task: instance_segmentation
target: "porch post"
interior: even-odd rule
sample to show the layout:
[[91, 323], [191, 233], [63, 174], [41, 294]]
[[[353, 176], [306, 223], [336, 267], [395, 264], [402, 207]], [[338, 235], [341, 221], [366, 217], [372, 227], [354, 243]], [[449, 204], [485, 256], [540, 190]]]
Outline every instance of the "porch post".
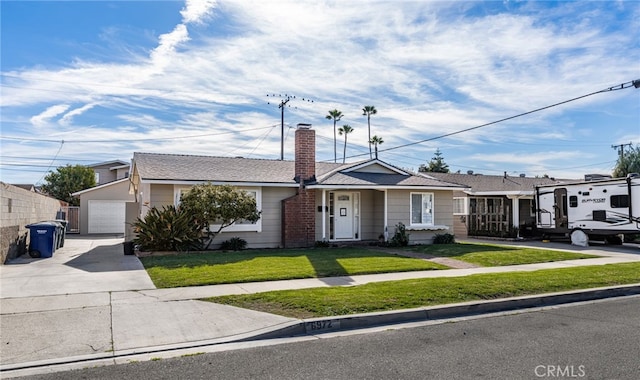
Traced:
[[384, 189], [384, 232], [385, 242], [388, 241], [389, 234], [388, 233], [388, 196], [387, 189]]
[[520, 197], [515, 196], [517, 197], [512, 198], [512, 216], [513, 226], [517, 227], [518, 229], [517, 237], [520, 237], [519, 222], [519, 209]]
[[326, 189], [323, 189], [322, 192], [322, 214], [321, 212], [322, 218], [322, 237], [323, 241], [326, 241], [326, 193]]

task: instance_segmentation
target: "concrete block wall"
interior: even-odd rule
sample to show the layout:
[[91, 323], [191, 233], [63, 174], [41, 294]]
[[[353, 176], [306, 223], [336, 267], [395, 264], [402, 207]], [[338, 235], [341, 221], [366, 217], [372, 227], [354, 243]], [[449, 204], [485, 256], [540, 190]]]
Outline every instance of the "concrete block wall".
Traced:
[[61, 201], [2, 182], [0, 183], [0, 263], [4, 264], [7, 259], [14, 258], [25, 253], [29, 242], [28, 235], [28, 230], [25, 226], [29, 224], [45, 220], [51, 220], [56, 218], [56, 213], [61, 209]]

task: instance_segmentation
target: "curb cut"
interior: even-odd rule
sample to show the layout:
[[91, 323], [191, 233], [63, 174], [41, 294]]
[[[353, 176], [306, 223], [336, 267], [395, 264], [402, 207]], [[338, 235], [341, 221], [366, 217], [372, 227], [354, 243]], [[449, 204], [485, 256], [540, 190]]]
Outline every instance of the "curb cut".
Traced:
[[387, 325], [445, 319], [516, 310], [557, 305], [635, 295], [640, 295], [640, 284], [624, 285], [626, 286], [597, 288], [585, 290], [543, 294], [484, 301], [472, 301], [463, 303], [425, 307], [395, 311], [367, 313], [344, 316], [304, 319], [290, 326], [240, 340], [245, 341], [272, 339], [312, 335]]

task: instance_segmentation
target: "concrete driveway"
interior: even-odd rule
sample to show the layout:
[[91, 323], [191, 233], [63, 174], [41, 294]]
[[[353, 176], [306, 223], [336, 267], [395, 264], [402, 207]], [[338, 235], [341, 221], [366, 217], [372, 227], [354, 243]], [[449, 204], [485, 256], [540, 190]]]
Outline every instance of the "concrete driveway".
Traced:
[[14, 298], [85, 293], [134, 290], [155, 289], [154, 285], [136, 256], [125, 256], [123, 252], [123, 237], [114, 237], [66, 235], [64, 247], [59, 248], [51, 258], [42, 258], [34, 259], [27, 255], [19, 257], [0, 267], [0, 298]]

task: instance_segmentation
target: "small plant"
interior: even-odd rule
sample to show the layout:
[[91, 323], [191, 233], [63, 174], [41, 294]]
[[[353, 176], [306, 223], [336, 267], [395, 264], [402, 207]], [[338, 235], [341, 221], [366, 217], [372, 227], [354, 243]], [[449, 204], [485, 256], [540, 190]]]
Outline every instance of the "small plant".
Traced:
[[319, 241], [315, 241], [314, 246], [316, 248], [326, 248], [330, 247], [330, 242], [326, 240], [317, 240]]
[[220, 249], [230, 251], [228, 250], [237, 251], [242, 250], [246, 248], [247, 244], [247, 241], [241, 238], [238, 237], [234, 237], [230, 239], [222, 242], [221, 245]]
[[444, 234], [437, 234], [435, 235], [433, 240], [433, 244], [454, 244], [455, 242], [455, 238], [453, 234], [446, 233]]
[[399, 247], [403, 247], [409, 245], [409, 235], [406, 231], [405, 225], [400, 221], [395, 227], [395, 232], [389, 243], [392, 246]]

